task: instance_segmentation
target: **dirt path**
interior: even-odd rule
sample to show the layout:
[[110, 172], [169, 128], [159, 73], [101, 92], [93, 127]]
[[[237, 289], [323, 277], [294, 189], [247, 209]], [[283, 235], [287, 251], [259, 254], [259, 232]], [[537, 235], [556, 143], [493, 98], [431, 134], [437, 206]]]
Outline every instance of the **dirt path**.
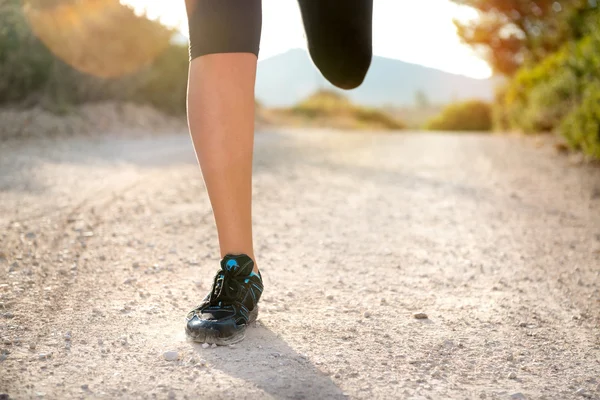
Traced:
[[[296, 399], [342, 398], [376, 399], [600, 399], [600, 169], [575, 165], [530, 141], [512, 137], [457, 136], [424, 134], [369, 134], [317, 131], [272, 131], [256, 136], [255, 194], [256, 248], [266, 287], [258, 323], [250, 329], [246, 341], [232, 347], [203, 349], [184, 340], [184, 316], [208, 289], [218, 262], [212, 216], [187, 134], [141, 139], [108, 138], [2, 144], [0, 155], [0, 392], [16, 399], [43, 398]], [[164, 360], [165, 351], [178, 351], [178, 361]], [[415, 319], [415, 312], [425, 312], [429, 319]]]

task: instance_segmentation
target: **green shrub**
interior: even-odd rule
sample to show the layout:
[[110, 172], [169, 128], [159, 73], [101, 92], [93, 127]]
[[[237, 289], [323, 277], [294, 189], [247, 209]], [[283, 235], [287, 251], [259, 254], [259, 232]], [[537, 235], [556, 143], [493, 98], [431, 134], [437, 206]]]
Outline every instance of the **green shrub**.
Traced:
[[289, 114], [302, 117], [308, 119], [319, 119], [325, 122], [342, 119], [347, 121], [351, 121], [351, 125], [356, 128], [381, 128], [391, 130], [397, 130], [406, 128], [404, 124], [385, 112], [377, 109], [359, 106], [354, 104], [347, 98], [340, 93], [328, 90], [320, 90], [286, 111]]
[[600, 10], [591, 13], [584, 31], [586, 36], [575, 42], [567, 43], [558, 51], [536, 65], [521, 68], [498, 98], [494, 107], [494, 121], [496, 129], [509, 130], [517, 130], [527, 133], [535, 133], [547, 131], [558, 132], [564, 135], [571, 147], [582, 150], [588, 155], [599, 158], [600, 139], [598, 133], [599, 115], [597, 111], [599, 105], [597, 100], [600, 83]]
[[0, 4], [0, 104], [22, 101], [31, 94], [44, 88], [51, 74], [53, 58], [52, 54], [32, 33], [24, 18], [19, 0], [8, 0]]
[[440, 115], [439, 115], [427, 123], [425, 128], [431, 130], [460, 131], [489, 131], [492, 127], [492, 110], [490, 104], [480, 100], [472, 100], [464, 102], [451, 104], [444, 108]]
[[600, 82], [595, 82], [585, 90], [581, 104], [574, 109], [564, 120], [560, 127], [560, 131], [572, 148], [581, 150], [586, 154], [596, 159], [600, 159]]
[[499, 102], [508, 129], [521, 131], [527, 133], [551, 130], [555, 128], [564, 114], [560, 115], [565, 103], [569, 103], [573, 97], [577, 95], [577, 81], [573, 74], [566, 68], [568, 61], [569, 53], [566, 47], [560, 51], [548, 57], [541, 63], [532, 67], [523, 67], [509, 83], [503, 97]]
[[528, 101], [528, 106], [523, 108], [521, 125], [524, 132], [548, 132], [552, 131], [558, 127], [563, 119], [577, 103], [577, 99], [579, 95], [578, 80], [571, 70], [567, 69], [556, 71], [554, 77], [539, 84], [531, 89]]
[[380, 126], [386, 129], [395, 130], [400, 130], [405, 128], [405, 125], [390, 115], [386, 113], [376, 109], [363, 107], [355, 107], [353, 110], [353, 114], [355, 118], [359, 123], [359, 124], [368, 126], [373, 125]]
[[[130, 8], [120, 4], [119, 0], [105, 0], [93, 2], [81, 2], [70, 0], [40, 1], [23, 3], [19, 0], [0, 0], [0, 105], [22, 106], [26, 107], [40, 105], [54, 112], [66, 112], [74, 105], [88, 102], [107, 101], [123, 101], [150, 104], [168, 113], [184, 113], [187, 82], [188, 56], [187, 46], [169, 44], [173, 31], [158, 23], [136, 15]], [[64, 29], [59, 32], [50, 28], [60, 20]], [[43, 4], [43, 11], [31, 12]], [[66, 12], [70, 18], [59, 18]], [[74, 19], [80, 23], [69, 25]], [[84, 24], [91, 17], [93, 23]], [[58, 10], [57, 5], [66, 7]], [[94, 7], [94, 14], [89, 10]]]

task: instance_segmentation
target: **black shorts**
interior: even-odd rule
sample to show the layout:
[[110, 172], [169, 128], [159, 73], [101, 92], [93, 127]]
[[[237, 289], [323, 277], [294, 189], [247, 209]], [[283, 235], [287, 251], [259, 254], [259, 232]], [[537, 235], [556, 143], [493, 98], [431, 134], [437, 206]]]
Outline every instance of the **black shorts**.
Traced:
[[[358, 86], [363, 80], [371, 63], [372, 53], [372, 22], [373, 0], [298, 0], [304, 24], [310, 54], [315, 64], [327, 79], [336, 86], [348, 89]], [[261, 0], [186, 0], [186, 5], [189, 23], [190, 59], [209, 54], [222, 53], [252, 53], [258, 56], [262, 22], [262, 9]]]

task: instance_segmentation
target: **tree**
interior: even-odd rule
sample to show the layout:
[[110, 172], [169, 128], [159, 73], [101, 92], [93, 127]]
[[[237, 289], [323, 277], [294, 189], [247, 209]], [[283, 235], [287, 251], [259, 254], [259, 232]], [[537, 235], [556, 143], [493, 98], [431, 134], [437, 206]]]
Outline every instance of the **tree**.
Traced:
[[513, 75], [519, 67], [526, 63], [539, 61], [557, 50], [567, 41], [580, 38], [584, 35], [582, 19], [586, 18], [588, 10], [598, 7], [596, 0], [451, 0], [455, 3], [472, 7], [479, 12], [480, 18], [464, 23], [455, 21], [459, 35], [463, 41], [482, 53], [496, 72], [508, 76]]
[[415, 92], [414, 100], [415, 102], [415, 106], [420, 109], [425, 109], [429, 107], [430, 106], [430, 102], [428, 97], [424, 91], [420, 89]]

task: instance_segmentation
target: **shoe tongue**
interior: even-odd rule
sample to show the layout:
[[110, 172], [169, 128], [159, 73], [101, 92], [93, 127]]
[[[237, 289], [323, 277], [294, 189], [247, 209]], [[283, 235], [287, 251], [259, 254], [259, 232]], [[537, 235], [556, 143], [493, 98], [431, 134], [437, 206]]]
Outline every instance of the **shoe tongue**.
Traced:
[[243, 276], [250, 275], [254, 267], [254, 263], [252, 259], [248, 256], [244, 254], [235, 255], [227, 254], [221, 261], [221, 269], [226, 272], [233, 276], [237, 276], [238, 275]]

